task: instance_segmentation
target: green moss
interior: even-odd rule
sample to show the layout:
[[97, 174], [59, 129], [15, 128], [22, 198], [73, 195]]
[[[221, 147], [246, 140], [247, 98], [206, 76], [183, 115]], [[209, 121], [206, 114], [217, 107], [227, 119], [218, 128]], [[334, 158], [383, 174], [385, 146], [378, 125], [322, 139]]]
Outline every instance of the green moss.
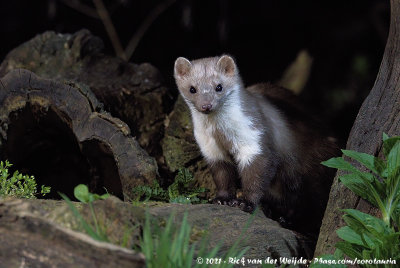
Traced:
[[202, 156], [194, 138], [193, 133], [193, 129], [190, 112], [181, 96], [179, 97], [175, 104], [173, 112], [169, 116], [166, 125], [165, 135], [162, 141], [163, 156], [168, 167], [172, 172], [176, 172], [181, 167], [186, 167], [188, 163]]
[[216, 217], [212, 219], [212, 221], [211, 226], [215, 225], [216, 226], [226, 226], [230, 225], [225, 221], [227, 220], [224, 220], [218, 217]]
[[190, 237], [190, 243], [196, 242], [199, 241], [205, 237], [209, 234], [209, 231], [206, 229], [198, 228], [200, 227], [196, 226], [197, 225], [193, 226], [192, 231]]
[[193, 176], [188, 169], [182, 168], [184, 169], [179, 169], [173, 183], [165, 191], [155, 180], [151, 186], [146, 185], [138, 186], [133, 188], [132, 193], [135, 202], [142, 200], [146, 200], [167, 201], [171, 203], [183, 203], [187, 204], [196, 203], [203, 203], [207, 200], [201, 200], [198, 195], [207, 191], [207, 189], [199, 187], [194, 187], [194, 180]]

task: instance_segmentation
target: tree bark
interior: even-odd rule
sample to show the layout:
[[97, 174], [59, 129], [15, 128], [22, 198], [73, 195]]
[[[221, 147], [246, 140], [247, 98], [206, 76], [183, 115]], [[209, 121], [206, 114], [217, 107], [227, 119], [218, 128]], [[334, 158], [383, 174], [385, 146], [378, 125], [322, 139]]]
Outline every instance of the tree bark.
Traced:
[[[378, 75], [374, 85], [370, 93], [363, 103], [356, 118], [348, 139], [346, 149], [362, 152], [378, 156], [382, 156], [382, 133], [384, 132], [391, 136], [400, 135], [400, 24], [400, 1], [396, 0], [391, 0], [391, 19], [388, 39]], [[377, 214], [377, 210], [364, 200], [354, 194], [338, 181], [338, 177], [344, 173], [338, 171], [331, 189], [330, 196], [318, 239], [315, 256], [334, 252], [334, 244], [339, 241], [336, 230], [345, 224], [342, 218], [343, 213], [340, 209], [351, 208], [355, 208], [362, 211]]]

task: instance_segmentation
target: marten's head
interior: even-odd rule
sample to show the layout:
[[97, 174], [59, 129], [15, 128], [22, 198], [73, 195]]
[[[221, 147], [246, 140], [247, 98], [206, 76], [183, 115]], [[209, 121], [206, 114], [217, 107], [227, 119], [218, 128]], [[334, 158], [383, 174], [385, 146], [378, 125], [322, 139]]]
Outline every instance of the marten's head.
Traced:
[[206, 114], [215, 112], [230, 100], [230, 96], [236, 91], [240, 90], [241, 82], [237, 67], [232, 57], [225, 55], [218, 57], [206, 58], [190, 61], [185, 58], [180, 57], [175, 61], [174, 76], [179, 90], [181, 94], [190, 108]]

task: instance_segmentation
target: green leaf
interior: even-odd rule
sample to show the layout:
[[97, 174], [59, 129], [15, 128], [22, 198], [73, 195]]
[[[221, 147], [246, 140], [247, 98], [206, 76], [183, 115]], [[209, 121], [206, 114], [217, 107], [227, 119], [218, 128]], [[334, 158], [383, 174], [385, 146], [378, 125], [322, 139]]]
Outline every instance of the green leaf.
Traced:
[[106, 199], [111, 195], [107, 193], [106, 194], [100, 195], [92, 193], [89, 193], [89, 196], [92, 196], [93, 201], [96, 200], [104, 200]]
[[110, 197], [110, 194], [108, 193], [102, 195], [100, 195], [99, 198], [100, 199], [104, 200]]
[[387, 167], [388, 177], [395, 176], [396, 174], [395, 175], [396, 170], [400, 167], [400, 141], [397, 141], [390, 150], [390, 151], [387, 157]]
[[61, 193], [58, 194], [64, 199], [76, 218], [79, 219], [80, 223], [81, 223], [82, 227], [87, 233], [90, 236], [94, 239], [101, 241], [108, 242], [108, 240], [97, 233], [96, 232], [85, 220], [83, 217], [76, 208], [71, 201], [67, 196]]
[[384, 179], [379, 179], [374, 177], [374, 178], [371, 182], [371, 186], [374, 187], [378, 194], [383, 198], [385, 197], [386, 193], [386, 187], [385, 183], [386, 183]]
[[337, 259], [342, 259], [344, 258], [344, 254], [340, 249], [336, 249], [334, 253], [334, 257]]
[[175, 181], [175, 182], [171, 184], [168, 188], [168, 195], [170, 200], [173, 199], [177, 198], [179, 195], [179, 189], [177, 181]]
[[[362, 253], [364, 258], [367, 256], [374, 256], [374, 258], [385, 259], [394, 256], [395, 252], [399, 252], [399, 236], [394, 233], [394, 229], [389, 224], [378, 218], [368, 214], [352, 209], [346, 210], [345, 221], [349, 224], [348, 228], [352, 229], [354, 232], [347, 237], [347, 241], [360, 251], [358, 253]], [[341, 236], [350, 234], [343, 234], [342, 232]], [[370, 250], [367, 253], [366, 250]]]
[[387, 197], [385, 201], [386, 207], [387, 213], [388, 211], [388, 216], [392, 215], [393, 213], [400, 204], [400, 166], [396, 168], [396, 170], [387, 178], [386, 183], [386, 193]]
[[378, 173], [381, 177], [386, 178], [388, 175], [387, 170], [387, 166], [386, 162], [382, 160], [379, 158], [375, 157], [374, 160], [374, 165], [377, 171], [378, 171], [377, 175]]
[[388, 139], [389, 139], [389, 137], [384, 131], [382, 134], [382, 138], [384, 142]]
[[348, 162], [346, 161], [341, 157], [335, 157], [337, 158], [332, 158], [326, 161], [321, 162], [322, 165], [324, 165], [328, 167], [335, 168], [341, 170], [353, 172], [357, 173], [361, 171], [358, 170]]
[[44, 196], [50, 192], [51, 188], [52, 187], [41, 185], [41, 192], [42, 196]]
[[365, 260], [369, 260], [374, 259], [372, 255], [373, 254], [372, 250], [363, 250], [362, 254], [362, 258]]
[[364, 248], [364, 247], [357, 245], [355, 245], [345, 241], [341, 241], [337, 243], [336, 242], [335, 246], [338, 250], [339, 249], [346, 255], [353, 259], [358, 258], [358, 259], [362, 259], [362, 255], [361, 253]]
[[398, 202], [397, 204], [397, 208], [392, 212], [392, 217], [391, 215], [393, 222], [394, 220], [394, 224], [399, 230], [400, 226], [400, 205]]
[[384, 162], [378, 158], [375, 157], [371, 155], [350, 150], [342, 150], [343, 154], [357, 161], [362, 164], [370, 170], [376, 173], [376, 174], [380, 174], [384, 168], [385, 166]]
[[339, 177], [340, 180], [343, 184], [357, 195], [362, 197], [362, 198], [367, 200], [371, 202], [371, 198], [369, 198], [367, 191], [368, 187], [367, 187], [365, 182], [361, 175], [356, 173], [349, 173], [351, 174], [346, 174]]
[[385, 189], [381, 182], [378, 181], [372, 174], [361, 172], [358, 173], [352, 173], [343, 175], [339, 177], [340, 180], [343, 184], [357, 195], [368, 201], [374, 205], [380, 208], [385, 208], [381, 196], [385, 196]]
[[374, 186], [370, 184], [367, 184], [368, 188], [368, 196], [374, 200], [375, 201], [371, 202], [373, 204], [378, 208], [381, 210], [382, 214], [387, 214], [386, 207], [383, 200], [382, 199], [382, 195], [379, 194]]
[[[364, 246], [364, 244], [361, 238], [361, 236], [348, 226], [343, 226], [345, 227], [342, 227], [336, 231], [337, 235], [342, 239], [352, 244], [361, 245], [359, 246]], [[344, 252], [346, 253], [345, 250]]]
[[366, 213], [361, 212], [361, 211], [354, 209], [344, 209], [343, 211], [349, 216], [353, 217], [355, 219], [365, 226], [365, 228], [373, 234], [376, 235], [381, 235], [388, 234], [392, 232], [392, 230], [383, 220]]
[[[20, 173], [17, 169], [10, 178], [8, 168], [12, 166], [7, 160], [4, 162], [0, 160], [0, 196], [12, 196], [18, 198], [35, 198], [38, 193], [36, 180], [34, 176], [25, 175]], [[47, 187], [42, 185], [40, 194], [44, 195], [50, 191], [50, 187]]]
[[383, 145], [383, 151], [386, 158], [388, 158], [388, 156], [394, 145], [399, 141], [400, 141], [400, 136], [396, 136], [398, 137], [387, 138], [389, 139], [384, 140]]
[[353, 230], [357, 230], [356, 233], [359, 234], [361, 232], [365, 232], [367, 231], [364, 225], [358, 221], [358, 220], [347, 214], [346, 213], [343, 217], [344, 221], [346, 222], [347, 226], [348, 227]]
[[89, 195], [89, 191], [87, 186], [83, 184], [78, 184], [74, 189], [74, 196], [80, 201], [84, 203], [87, 203], [91, 201]]

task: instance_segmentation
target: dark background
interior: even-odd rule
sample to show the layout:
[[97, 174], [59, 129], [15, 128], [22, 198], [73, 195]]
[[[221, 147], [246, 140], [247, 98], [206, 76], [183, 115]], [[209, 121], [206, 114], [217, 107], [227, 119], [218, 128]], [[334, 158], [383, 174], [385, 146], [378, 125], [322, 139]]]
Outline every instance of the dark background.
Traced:
[[[161, 13], [145, 33], [129, 61], [137, 63], [149, 62], [156, 66], [164, 76], [167, 86], [176, 91], [172, 76], [174, 60], [180, 55], [191, 59], [228, 53], [235, 57], [245, 84], [268, 81], [275, 82], [281, 78], [284, 71], [302, 49], [306, 49], [313, 59], [311, 75], [300, 97], [329, 125], [340, 140], [343, 147], [360, 105], [372, 87], [379, 68], [388, 33], [390, 8], [388, 0], [318, 1], [305, 0], [301, 1], [277, 0], [177, 0]], [[101, 20], [91, 17], [70, 6], [78, 2], [94, 9], [93, 1], [87, 0], [22, 0], [6, 1], [2, 0], [0, 4], [0, 31], [1, 35], [0, 60], [1, 62], [10, 50], [40, 33], [49, 30], [65, 33], [73, 33], [85, 27], [103, 39], [105, 44], [105, 53], [113, 55], [115, 53]], [[151, 0], [102, 0], [109, 11], [121, 42], [124, 47], [148, 15], [163, 1]]]

